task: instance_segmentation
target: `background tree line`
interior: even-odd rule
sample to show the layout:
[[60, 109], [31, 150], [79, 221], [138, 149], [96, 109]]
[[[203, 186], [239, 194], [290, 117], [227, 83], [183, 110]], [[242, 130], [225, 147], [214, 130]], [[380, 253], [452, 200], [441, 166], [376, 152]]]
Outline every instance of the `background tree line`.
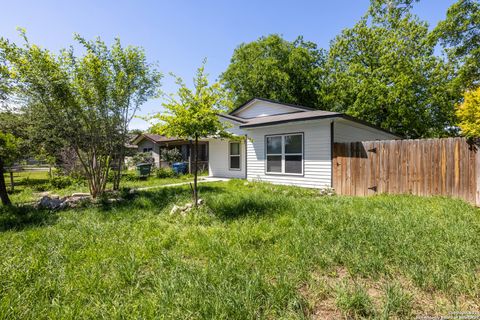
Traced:
[[[429, 25], [412, 13], [413, 0], [372, 0], [369, 10], [353, 27], [344, 30], [332, 40], [328, 50], [318, 48], [314, 43], [305, 40], [300, 36], [291, 43], [276, 34], [262, 37], [255, 41], [242, 44], [236, 48], [226, 71], [221, 75], [221, 79], [233, 97], [236, 106], [254, 97], [260, 97], [327, 110], [343, 112], [409, 138], [434, 137], [456, 134], [455, 105], [462, 101], [463, 92], [478, 86], [480, 78], [480, 3], [476, 0], [459, 0], [448, 9], [445, 19], [429, 32]], [[440, 55], [435, 54], [436, 49], [440, 51]]]

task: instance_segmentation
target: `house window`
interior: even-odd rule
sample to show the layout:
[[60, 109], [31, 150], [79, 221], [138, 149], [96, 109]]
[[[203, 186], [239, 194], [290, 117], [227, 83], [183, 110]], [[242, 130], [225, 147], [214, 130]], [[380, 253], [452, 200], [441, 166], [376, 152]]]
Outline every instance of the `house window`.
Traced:
[[152, 152], [153, 149], [151, 148], [143, 148], [143, 153], [150, 152]]
[[294, 134], [277, 135], [271, 136], [266, 136], [266, 173], [292, 174], [296, 174], [300, 175], [303, 174], [303, 133], [296, 133]]
[[229, 168], [232, 170], [240, 170], [240, 143], [238, 142], [231, 142], [229, 145]]

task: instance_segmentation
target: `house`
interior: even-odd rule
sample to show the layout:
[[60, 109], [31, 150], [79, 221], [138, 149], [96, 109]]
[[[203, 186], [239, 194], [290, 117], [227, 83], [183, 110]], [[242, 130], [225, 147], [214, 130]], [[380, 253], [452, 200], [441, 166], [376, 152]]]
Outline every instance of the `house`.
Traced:
[[278, 184], [294, 185], [306, 187], [323, 188], [332, 186], [332, 174], [333, 142], [349, 142], [366, 140], [395, 139], [400, 138], [391, 133], [341, 113], [317, 110], [301, 106], [282, 103], [260, 98], [254, 98], [227, 114], [219, 115], [221, 121], [230, 123], [229, 131], [235, 135], [242, 137], [239, 141], [216, 139], [206, 139], [209, 143], [209, 175], [213, 177], [238, 178], [266, 181]]
[[[171, 149], [175, 148], [179, 150], [182, 156], [182, 162], [188, 162], [193, 161], [194, 150], [194, 146], [191, 141], [174, 138], [168, 138], [161, 135], [146, 133], [142, 133], [135, 137], [131, 143], [137, 146], [138, 152], [151, 152], [156, 167], [167, 167], [169, 164], [161, 159], [161, 153], [162, 149]], [[199, 149], [198, 153], [199, 159], [199, 169], [207, 168], [208, 164], [208, 142], [204, 141], [199, 143]], [[189, 165], [190, 169], [191, 165]]]

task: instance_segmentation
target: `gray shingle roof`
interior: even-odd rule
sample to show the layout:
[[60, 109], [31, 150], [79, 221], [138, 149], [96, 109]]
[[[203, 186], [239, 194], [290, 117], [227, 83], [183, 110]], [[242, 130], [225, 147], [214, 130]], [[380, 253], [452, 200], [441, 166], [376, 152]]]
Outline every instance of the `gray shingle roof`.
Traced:
[[317, 110], [315, 111], [308, 111], [291, 113], [260, 117], [249, 119], [241, 119], [247, 122], [239, 126], [242, 128], [270, 125], [288, 122], [297, 121], [318, 119], [325, 118], [335, 117], [339, 117], [343, 115], [342, 113], [326, 111]]

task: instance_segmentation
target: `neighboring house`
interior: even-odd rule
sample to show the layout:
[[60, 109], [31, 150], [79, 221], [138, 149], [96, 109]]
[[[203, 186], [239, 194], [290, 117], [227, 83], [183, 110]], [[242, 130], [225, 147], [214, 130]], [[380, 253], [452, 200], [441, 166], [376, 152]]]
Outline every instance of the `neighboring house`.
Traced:
[[[138, 147], [138, 152], [151, 152], [154, 159], [155, 165], [157, 167], [167, 167], [169, 164], [161, 159], [161, 150], [165, 148], [167, 149], [171, 149], [175, 148], [179, 150], [182, 155], [182, 161], [187, 162], [194, 161], [194, 147], [191, 141], [174, 138], [168, 138], [161, 135], [146, 133], [144, 133], [139, 135], [131, 142]], [[199, 146], [199, 165], [200, 169], [208, 167], [208, 142], [202, 141]]]
[[254, 98], [227, 114], [219, 115], [222, 121], [229, 122], [231, 126], [228, 131], [244, 138], [239, 141], [216, 139], [208, 139], [210, 156], [209, 163], [209, 175], [215, 177], [238, 178], [266, 181], [273, 183], [319, 188], [332, 187], [332, 147], [334, 142], [349, 142], [367, 140], [390, 139], [398, 139], [398, 136], [341, 113], [316, 110], [306, 107], [276, 102], [266, 99]]

